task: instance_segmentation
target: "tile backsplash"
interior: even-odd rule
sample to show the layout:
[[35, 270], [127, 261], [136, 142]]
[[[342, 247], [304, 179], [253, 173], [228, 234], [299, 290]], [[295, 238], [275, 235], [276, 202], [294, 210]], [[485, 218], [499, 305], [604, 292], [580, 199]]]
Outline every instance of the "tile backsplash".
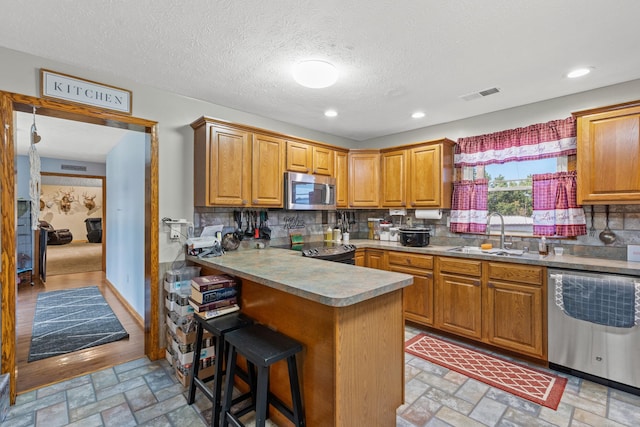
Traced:
[[[626, 260], [628, 244], [640, 244], [640, 205], [610, 205], [609, 226], [616, 235], [616, 241], [611, 245], [603, 245], [598, 236], [605, 226], [605, 207], [600, 205], [594, 206], [595, 214], [594, 221], [595, 233], [592, 237], [589, 233], [591, 225], [589, 204], [585, 206], [587, 225], [587, 235], [571, 239], [546, 239], [551, 246], [561, 245], [567, 254], [621, 260]], [[482, 235], [451, 233], [447, 225], [449, 211], [444, 209], [442, 219], [434, 220], [415, 219], [414, 211], [408, 209], [406, 217], [395, 216], [389, 217], [389, 209], [383, 210], [347, 210], [355, 214], [355, 221], [350, 230], [351, 239], [363, 239], [368, 237], [367, 218], [385, 218], [393, 221], [395, 225], [405, 225], [407, 217], [413, 217], [413, 226], [425, 226], [431, 229], [430, 245], [475, 245], [488, 241], [498, 245], [499, 236], [495, 235], [490, 236]], [[281, 245], [289, 242], [291, 234], [301, 234], [305, 241], [322, 241], [327, 225], [336, 226], [336, 216], [335, 212], [311, 211], [290, 211], [279, 209], [269, 209], [268, 213], [271, 232], [271, 243]], [[198, 236], [204, 226], [219, 224], [236, 227], [233, 215], [234, 208], [208, 208], [196, 207], [194, 215], [194, 233]], [[537, 249], [538, 238], [513, 235], [513, 247], [521, 249], [526, 246], [532, 251]], [[243, 245], [249, 245], [256, 240], [250, 238], [243, 240]], [[398, 223], [403, 218], [402, 224]]]

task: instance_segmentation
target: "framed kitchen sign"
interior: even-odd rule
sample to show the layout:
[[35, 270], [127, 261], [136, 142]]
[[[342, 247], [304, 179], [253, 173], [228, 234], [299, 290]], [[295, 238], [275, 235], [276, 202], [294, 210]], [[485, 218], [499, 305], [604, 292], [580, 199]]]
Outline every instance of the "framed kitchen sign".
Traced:
[[91, 81], [68, 75], [44, 69], [40, 69], [40, 87], [41, 97], [61, 100], [67, 102], [97, 107], [129, 115], [132, 115], [132, 92], [124, 89]]

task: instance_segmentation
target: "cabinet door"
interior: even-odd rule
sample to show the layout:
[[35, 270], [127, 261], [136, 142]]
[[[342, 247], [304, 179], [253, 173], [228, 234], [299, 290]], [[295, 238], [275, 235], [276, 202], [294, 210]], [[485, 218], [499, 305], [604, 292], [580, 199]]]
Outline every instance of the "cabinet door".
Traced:
[[[209, 192], [208, 205], [226, 205], [237, 206], [248, 205], [251, 192], [251, 168], [251, 134], [243, 131], [213, 126], [209, 127], [209, 164], [206, 169]], [[196, 185], [202, 184], [196, 181]]]
[[378, 207], [380, 198], [379, 183], [380, 156], [378, 152], [349, 152], [349, 189], [348, 193], [349, 201], [349, 207]]
[[252, 197], [252, 205], [258, 206], [283, 207], [283, 177], [285, 162], [285, 140], [265, 135], [254, 134], [253, 142], [252, 181], [251, 191]]
[[366, 265], [365, 254], [365, 250], [363, 249], [357, 249], [355, 253], [355, 259], [354, 257], [355, 264], [356, 266], [360, 266], [365, 267]]
[[295, 141], [287, 141], [286, 158], [286, 170], [289, 171], [303, 173], [311, 173], [312, 157], [312, 147], [307, 144]]
[[348, 207], [348, 182], [349, 178], [348, 171], [348, 153], [337, 151], [335, 154], [335, 165], [334, 172], [336, 180], [336, 203], [337, 207]]
[[638, 165], [640, 161], [640, 106], [619, 110], [579, 117], [577, 123], [577, 181], [578, 203], [620, 203], [629, 202], [636, 203], [640, 202], [640, 169]]
[[381, 153], [382, 202], [382, 206], [387, 207], [406, 207], [407, 171], [406, 150], [397, 150], [395, 151]]
[[482, 338], [481, 298], [482, 294], [480, 278], [476, 278], [451, 274], [439, 274], [438, 279], [436, 301], [436, 328], [478, 340]]
[[410, 207], [441, 207], [441, 184], [442, 179], [440, 158], [442, 149], [440, 145], [427, 145], [429, 146], [417, 147], [410, 150]]
[[487, 305], [486, 310], [487, 338], [489, 343], [524, 354], [540, 358], [546, 358], [543, 342], [543, 287], [539, 286], [519, 284], [499, 281], [489, 281], [487, 285]]
[[387, 265], [385, 255], [385, 251], [367, 249], [365, 253], [365, 263], [366, 267], [371, 268], [382, 270], [387, 270]]
[[329, 149], [324, 147], [314, 146], [312, 147], [313, 157], [313, 174], [323, 175], [330, 176], [334, 176], [334, 150]]
[[433, 315], [433, 291], [433, 275], [432, 271], [418, 269], [389, 264], [389, 270], [395, 272], [409, 274], [413, 276], [413, 284], [403, 288], [403, 310], [405, 315], [405, 319], [413, 321], [423, 325], [432, 326], [434, 322]]

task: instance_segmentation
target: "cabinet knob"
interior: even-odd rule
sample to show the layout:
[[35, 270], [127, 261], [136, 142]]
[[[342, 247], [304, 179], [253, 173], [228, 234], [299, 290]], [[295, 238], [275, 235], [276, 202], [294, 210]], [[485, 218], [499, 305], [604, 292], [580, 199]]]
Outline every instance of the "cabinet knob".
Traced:
[[242, 204], [245, 205], [249, 202], [246, 200], [242, 200]]
[[415, 202], [411, 202], [410, 204], [413, 208], [415, 206]]
[[260, 202], [258, 200], [254, 199], [253, 202], [253, 204], [257, 204]]
[[308, 173], [310, 171], [309, 168], [306, 168], [306, 173]]
[[401, 206], [404, 206], [402, 207], [406, 206], [406, 203], [405, 202], [401, 202]]

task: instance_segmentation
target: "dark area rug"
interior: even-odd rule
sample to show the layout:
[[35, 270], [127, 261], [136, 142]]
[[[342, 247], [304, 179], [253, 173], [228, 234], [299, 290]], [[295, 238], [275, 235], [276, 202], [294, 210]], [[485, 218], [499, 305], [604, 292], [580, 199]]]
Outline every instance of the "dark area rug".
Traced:
[[31, 345], [28, 360], [30, 362], [64, 354], [120, 340], [129, 336], [96, 286], [39, 293], [37, 300], [32, 335]]

